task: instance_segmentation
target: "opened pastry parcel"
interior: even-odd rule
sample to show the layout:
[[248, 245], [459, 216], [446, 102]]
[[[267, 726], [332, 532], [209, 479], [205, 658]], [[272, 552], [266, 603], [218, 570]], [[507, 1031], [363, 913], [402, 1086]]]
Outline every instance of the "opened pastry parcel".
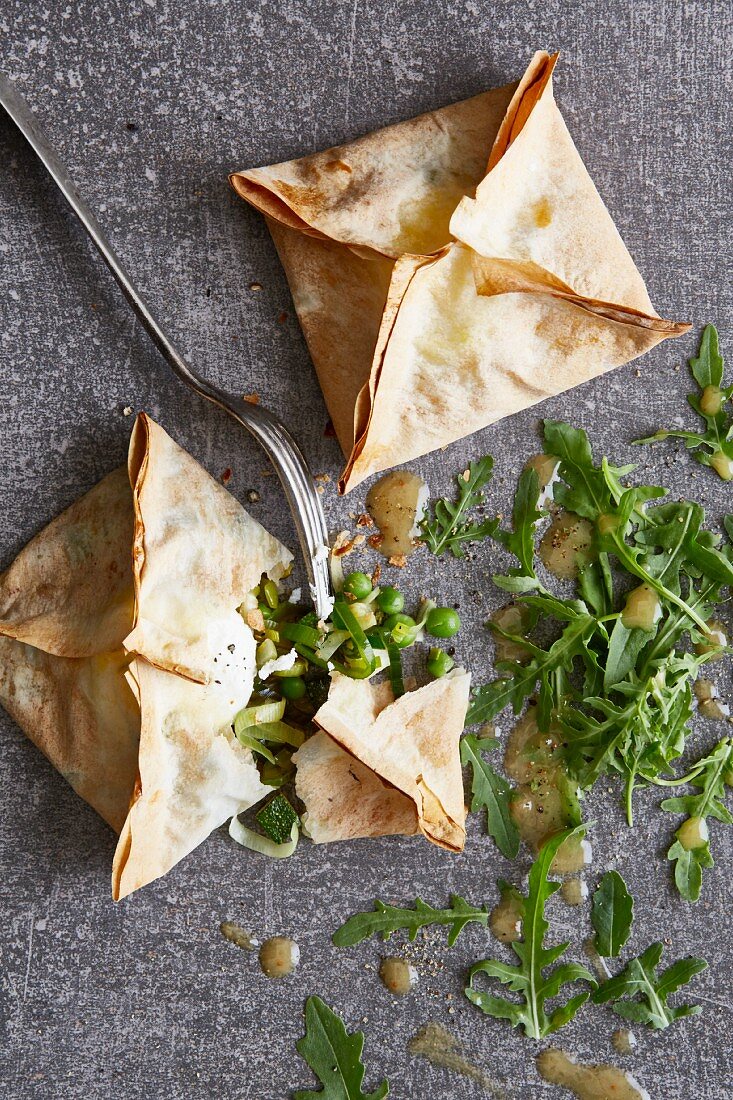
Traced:
[[639, 356], [664, 339], [687, 331], [689, 326], [660, 318], [654, 310], [642, 280], [572, 141], [553, 96], [552, 74], [558, 57], [538, 51], [518, 84], [511, 84], [365, 136], [357, 141], [297, 160], [232, 174], [235, 191], [264, 214], [282, 261], [335, 430], [347, 460], [339, 485], [346, 492], [371, 475], [418, 457]]
[[[118, 900], [164, 874], [216, 828], [273, 793], [263, 781], [250, 748], [239, 741], [232, 726], [236, 715], [251, 699], [256, 673], [254, 634], [241, 610], [264, 573], [277, 583], [288, 570], [292, 555], [153, 421], [141, 413], [132, 432], [128, 465], [111, 473], [34, 538], [0, 579], [0, 702], [70, 784], [119, 834], [112, 870], [112, 895]], [[335, 679], [317, 719], [322, 729], [299, 750], [297, 788], [317, 842], [422, 831], [430, 841], [455, 850], [463, 847], [465, 821], [458, 744], [468, 701], [469, 676], [461, 671], [394, 700], [388, 685]]]

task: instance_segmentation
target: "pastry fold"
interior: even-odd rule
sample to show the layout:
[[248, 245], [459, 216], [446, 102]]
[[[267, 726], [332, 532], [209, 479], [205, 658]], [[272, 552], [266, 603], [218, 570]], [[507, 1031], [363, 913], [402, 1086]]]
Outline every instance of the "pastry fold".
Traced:
[[264, 571], [277, 580], [293, 557], [151, 419], [141, 413], [133, 431], [127, 467], [113, 472], [36, 536], [0, 579], [0, 702], [73, 787], [120, 834], [113, 862], [112, 896], [121, 898], [165, 873], [228, 818], [256, 803], [267, 793], [250, 752], [232, 735], [232, 719], [250, 698], [255, 674], [255, 639], [237, 610]]
[[305, 826], [317, 842], [400, 833], [409, 835], [419, 832], [436, 845], [459, 852], [465, 844], [465, 809], [459, 744], [469, 700], [470, 674], [458, 667], [444, 677], [394, 699], [389, 683], [355, 680], [334, 672], [327, 700], [313, 718], [323, 732], [306, 742], [293, 758], [297, 766], [296, 790], [306, 807]]

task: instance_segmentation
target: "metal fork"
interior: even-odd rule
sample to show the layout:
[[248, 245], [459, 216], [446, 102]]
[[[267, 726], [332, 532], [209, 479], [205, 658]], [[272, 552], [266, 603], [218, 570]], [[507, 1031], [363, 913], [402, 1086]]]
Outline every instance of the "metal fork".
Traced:
[[300, 450], [283, 424], [266, 408], [246, 402], [243, 398], [220, 390], [192, 369], [166, 334], [145, 302], [103, 232], [94, 214], [79, 193], [68, 172], [53, 149], [27, 104], [10, 82], [0, 73], [0, 103], [46, 169], [93, 242], [152, 341], [178, 377], [199, 394], [224, 410], [248, 430], [262, 446], [278, 475], [293, 517], [303, 555], [311, 593], [319, 617], [327, 618], [331, 607], [328, 559], [322, 547], [328, 546], [328, 534], [321, 504], [312, 475]]

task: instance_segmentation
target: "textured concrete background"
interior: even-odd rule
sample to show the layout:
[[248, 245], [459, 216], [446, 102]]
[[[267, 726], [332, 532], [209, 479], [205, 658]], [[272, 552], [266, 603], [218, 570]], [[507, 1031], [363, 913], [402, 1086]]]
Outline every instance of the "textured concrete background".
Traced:
[[[719, 324], [723, 344], [731, 348], [731, 7], [725, 0], [489, 3], [427, 0], [412, 3], [150, 0], [6, 0], [0, 15], [2, 66], [26, 95], [160, 316], [198, 367], [234, 390], [256, 390], [296, 429], [315, 471], [339, 472], [340, 454], [323, 432], [326, 416], [278, 263], [262, 221], [228, 192], [227, 171], [300, 154], [519, 76], [535, 47], [563, 50], [555, 88], [571, 132], [647, 281], [656, 307], [668, 317]], [[344, 917], [378, 896], [407, 903], [417, 895], [441, 904], [450, 891], [493, 904], [497, 874], [520, 880], [529, 863], [507, 866], [474, 818], [464, 855], [452, 857], [418, 840], [387, 840], [320, 849], [304, 844], [291, 862], [271, 863], [236, 850], [223, 829], [162, 881], [115, 907], [108, 892], [113, 836], [4, 716], [0, 715], [1, 926], [4, 1096], [20, 1098], [282, 1098], [310, 1077], [294, 1051], [305, 995], [318, 992], [354, 1026], [364, 1018], [369, 1086], [388, 1073], [394, 1097], [478, 1097], [479, 1085], [409, 1058], [406, 1040], [429, 1018], [450, 1026], [485, 1072], [505, 1080], [509, 1097], [560, 1096], [535, 1074], [535, 1044], [479, 1014], [460, 994], [467, 965], [497, 948], [480, 929], [469, 929], [449, 952], [441, 935], [415, 953], [422, 980], [417, 994], [397, 1002], [380, 986], [374, 968], [385, 949], [377, 941], [336, 953], [328, 936]], [[123, 459], [130, 425], [122, 408], [146, 409], [214, 473], [233, 467], [233, 492], [261, 491], [254, 513], [291, 543], [290, 521], [261, 454], [238, 430], [170, 378], [95, 255], [19, 139], [0, 121], [2, 301], [0, 392], [0, 564], [6, 564], [41, 526]], [[631, 834], [623, 825], [616, 784], [587, 799], [596, 857], [589, 879], [617, 865], [633, 888], [639, 914], [630, 949], [663, 937], [675, 954], [706, 954], [712, 968], [694, 984], [705, 1014], [659, 1035], [640, 1032], [638, 1053], [624, 1061], [657, 1100], [716, 1100], [731, 1095], [731, 835], [713, 825], [714, 870], [706, 874], [703, 899], [694, 909], [674, 896], [664, 855], [670, 832], [652, 796], [639, 796], [639, 827]], [[591, 429], [595, 443], [621, 462], [642, 458], [646, 476], [703, 500], [715, 522], [730, 505], [730, 490], [672, 446], [638, 453], [627, 442], [642, 432], [683, 417], [691, 336], [542, 407]], [[400, 580], [415, 599], [424, 588], [463, 607], [459, 653], [480, 680], [489, 673], [490, 647], [480, 623], [501, 598], [489, 581], [497, 559], [487, 545], [472, 564], [419, 562]], [[416, 464], [438, 493], [469, 457], [492, 451], [499, 468], [490, 499], [504, 507], [517, 469], [537, 448], [537, 411], [529, 411]], [[258, 936], [292, 933], [302, 946], [302, 965], [292, 978], [275, 985], [260, 975], [256, 959], [224, 941], [217, 929], [222, 918], [238, 920]], [[583, 1059], [613, 1059], [610, 1012], [588, 1007], [560, 1038]], [[552, 901], [553, 937], [573, 939], [576, 958], [589, 916]], [[364, 500], [360, 490], [344, 504], [330, 486], [324, 500], [333, 527]], [[695, 748], [717, 741], [721, 729], [700, 722]]]

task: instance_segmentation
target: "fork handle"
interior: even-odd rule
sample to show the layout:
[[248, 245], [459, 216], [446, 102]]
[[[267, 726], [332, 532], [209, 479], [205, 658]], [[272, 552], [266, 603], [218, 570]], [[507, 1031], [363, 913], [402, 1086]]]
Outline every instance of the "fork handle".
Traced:
[[68, 171], [57, 155], [28, 105], [4, 75], [0, 73], [0, 103], [50, 175], [101, 255], [151, 340], [179, 378], [201, 395], [231, 414], [256, 438], [266, 452], [280, 479], [295, 523], [313, 599], [319, 616], [326, 618], [330, 610], [330, 584], [327, 565], [318, 551], [320, 546], [328, 546], [328, 533], [320, 501], [312, 476], [302, 453], [286, 430], [268, 409], [241, 402], [214, 386], [192, 370], [170, 338], [166, 334], [136, 287], [103, 231], [94, 213], [79, 192]]

